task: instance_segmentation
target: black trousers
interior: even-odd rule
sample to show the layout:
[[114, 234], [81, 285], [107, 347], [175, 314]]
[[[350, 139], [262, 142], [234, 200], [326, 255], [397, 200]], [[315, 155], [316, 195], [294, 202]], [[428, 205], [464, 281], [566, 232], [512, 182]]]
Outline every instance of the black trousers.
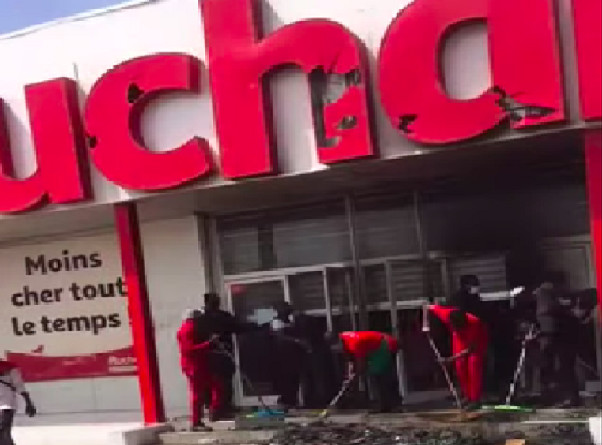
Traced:
[[541, 379], [543, 396], [547, 399], [558, 399], [562, 398], [576, 401], [579, 397], [579, 391], [578, 382], [575, 369], [577, 354], [576, 348], [565, 336], [561, 337], [557, 333], [552, 334], [545, 333], [540, 335], [540, 349], [542, 358], [541, 365]]
[[0, 411], [0, 445], [15, 445], [11, 434], [13, 422], [15, 411], [5, 409]]
[[297, 369], [293, 369], [285, 365], [275, 373], [274, 385], [278, 396], [278, 403], [289, 408], [296, 407], [298, 404], [298, 396], [301, 380], [301, 372]]
[[378, 410], [385, 412], [391, 411], [392, 409], [401, 404], [402, 400], [397, 385], [395, 374], [395, 367], [391, 367], [388, 371], [377, 375], [370, 375], [369, 378], [376, 394]]
[[[214, 377], [219, 379], [222, 383], [223, 390], [222, 395], [223, 399], [219, 405], [223, 407], [224, 413], [230, 413], [233, 409], [233, 380], [236, 370], [235, 366], [231, 358], [225, 354], [211, 353], [209, 361], [210, 370]], [[211, 399], [211, 395], [207, 393], [206, 398], [207, 405]]]

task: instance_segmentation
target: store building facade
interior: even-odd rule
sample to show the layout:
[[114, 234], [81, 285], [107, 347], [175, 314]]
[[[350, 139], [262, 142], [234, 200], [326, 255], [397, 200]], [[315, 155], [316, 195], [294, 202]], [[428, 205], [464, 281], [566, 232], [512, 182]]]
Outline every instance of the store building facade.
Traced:
[[[236, 316], [255, 322], [270, 321], [272, 304], [285, 300], [322, 321], [325, 329], [369, 328], [393, 332], [406, 341], [398, 363], [399, 389], [412, 402], [441, 396], [443, 387], [414, 322], [422, 304], [449, 298], [462, 274], [475, 273], [482, 279], [483, 296], [492, 306], [512, 307], [509, 288], [533, 285], [543, 270], [562, 270], [574, 292], [599, 288], [601, 257], [600, 0], [518, 2], [491, 0], [454, 1], [426, 0], [369, 3], [364, 0], [292, 3], [285, 0], [165, 0], [136, 2], [0, 37], [0, 54], [9, 64], [0, 77], [4, 118], [0, 120], [0, 246], [3, 352], [22, 366], [43, 413], [141, 411], [148, 422], [182, 414], [186, 409], [185, 383], [179, 372], [175, 335], [184, 309], [201, 306], [203, 292], [217, 291]], [[594, 391], [601, 368], [599, 321], [589, 321], [575, 333], [583, 367], [579, 374], [583, 393]], [[269, 381], [262, 381], [261, 370], [251, 370], [266, 395], [272, 395]], [[237, 382], [238, 402], [253, 403], [251, 395]], [[240, 344], [240, 361], [245, 364], [245, 345]]]

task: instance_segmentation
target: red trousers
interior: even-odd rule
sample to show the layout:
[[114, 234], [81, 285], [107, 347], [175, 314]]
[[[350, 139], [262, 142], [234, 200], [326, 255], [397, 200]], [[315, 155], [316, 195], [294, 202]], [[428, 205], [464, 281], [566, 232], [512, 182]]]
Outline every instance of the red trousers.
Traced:
[[455, 365], [457, 377], [464, 397], [470, 402], [479, 402], [482, 396], [483, 382], [483, 377], [484, 355], [477, 353], [473, 353], [469, 355], [456, 360]]
[[191, 410], [192, 424], [196, 425], [201, 422], [204, 414], [205, 394], [211, 392], [211, 401], [210, 408], [211, 412], [217, 412], [221, 410], [223, 399], [223, 389], [221, 379], [217, 378], [209, 373], [203, 372], [194, 372], [186, 374], [189, 386], [189, 398]]

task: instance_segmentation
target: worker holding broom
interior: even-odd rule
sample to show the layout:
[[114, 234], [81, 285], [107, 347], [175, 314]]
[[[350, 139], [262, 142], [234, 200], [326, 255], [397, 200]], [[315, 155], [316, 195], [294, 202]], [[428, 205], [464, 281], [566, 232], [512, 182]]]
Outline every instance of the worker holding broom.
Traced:
[[218, 345], [220, 336], [212, 333], [206, 341], [197, 342], [195, 337], [196, 329], [195, 324], [202, 316], [202, 311], [192, 309], [185, 312], [183, 322], [177, 333], [177, 341], [180, 353], [180, 360], [182, 372], [188, 380], [192, 420], [192, 431], [211, 431], [211, 428], [203, 424], [204, 397], [208, 390], [212, 393], [211, 412], [220, 412], [222, 400], [222, 381], [210, 373], [209, 358], [209, 351]]
[[454, 363], [457, 377], [464, 399], [462, 404], [467, 409], [476, 409], [480, 404], [483, 391], [483, 373], [486, 360], [486, 354], [488, 342], [488, 333], [484, 323], [474, 315], [455, 308], [436, 305], [430, 305], [427, 312], [432, 314], [442, 321], [452, 334], [452, 357], [442, 358], [436, 349], [439, 361], [443, 364]]
[[377, 412], [391, 412], [398, 399], [398, 393], [395, 389], [395, 380], [394, 376], [395, 364], [395, 357], [399, 349], [399, 342], [393, 337], [384, 333], [373, 331], [359, 331], [355, 332], [345, 332], [338, 334], [328, 333], [327, 337], [334, 351], [343, 353], [348, 363], [347, 380], [352, 380], [358, 373], [367, 375], [373, 384], [377, 393], [378, 405]]

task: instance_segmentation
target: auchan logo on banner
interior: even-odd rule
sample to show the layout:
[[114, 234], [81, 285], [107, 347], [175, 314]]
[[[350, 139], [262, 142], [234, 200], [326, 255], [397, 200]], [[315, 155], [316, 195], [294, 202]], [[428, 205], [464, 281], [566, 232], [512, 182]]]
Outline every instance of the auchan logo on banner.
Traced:
[[[517, 130], [564, 121], [565, 115], [558, 37], [552, 0], [416, 0], [394, 18], [382, 42], [378, 63], [378, 86], [382, 104], [391, 124], [410, 140], [423, 144], [448, 144], [477, 137], [508, 121]], [[158, 54], [130, 60], [116, 66], [97, 80], [86, 100], [83, 123], [76, 102], [76, 83], [63, 78], [26, 86], [25, 91], [38, 168], [28, 179], [13, 179], [6, 123], [0, 113], [0, 212], [19, 212], [44, 203], [73, 203], [91, 198], [87, 155], [107, 179], [124, 188], [139, 191], [158, 191], [180, 186], [211, 174], [213, 166], [208, 141], [197, 137], [167, 152], [154, 153], [146, 149], [139, 127], [146, 105], [160, 95], [175, 91], [199, 94], [201, 62], [190, 54]], [[338, 23], [317, 19], [298, 22], [258, 38], [258, 0], [201, 0], [209, 71], [220, 154], [220, 170], [225, 178], [236, 179], [275, 173], [275, 163], [263, 79], [266, 74], [284, 65], [296, 65], [308, 74], [316, 72], [345, 76], [346, 90], [334, 103], [323, 103], [315, 119], [319, 162], [329, 164], [369, 157], [375, 154], [369, 109], [368, 67], [364, 47], [357, 37]], [[457, 25], [476, 20], [488, 23], [493, 87], [475, 99], [459, 101], [448, 97], [443, 88], [438, 58], [443, 38]], [[588, 120], [601, 119], [601, 0], [573, 0], [582, 118]]]

